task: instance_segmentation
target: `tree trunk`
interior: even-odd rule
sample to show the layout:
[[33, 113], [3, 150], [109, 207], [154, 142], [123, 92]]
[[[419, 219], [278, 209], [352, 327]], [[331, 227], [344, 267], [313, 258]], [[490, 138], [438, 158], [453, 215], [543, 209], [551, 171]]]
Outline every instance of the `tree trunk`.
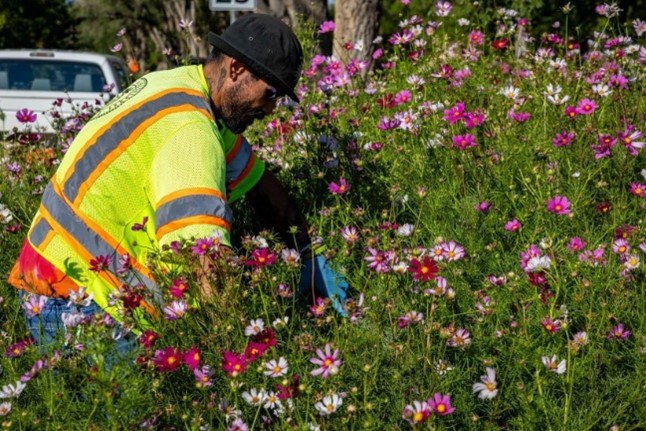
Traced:
[[347, 61], [350, 52], [345, 47], [345, 43], [350, 43], [361, 48], [360, 50], [352, 51], [351, 57], [359, 59], [367, 59], [370, 52], [371, 45], [377, 33], [379, 16], [379, 0], [337, 0], [335, 6], [335, 17], [334, 46], [333, 52], [336, 57], [343, 61]]
[[257, 8], [258, 12], [271, 14], [285, 20], [286, 23], [294, 27], [296, 27], [305, 20], [310, 19], [317, 27], [326, 19], [327, 9], [327, 4], [326, 0], [261, 0], [257, 2]]

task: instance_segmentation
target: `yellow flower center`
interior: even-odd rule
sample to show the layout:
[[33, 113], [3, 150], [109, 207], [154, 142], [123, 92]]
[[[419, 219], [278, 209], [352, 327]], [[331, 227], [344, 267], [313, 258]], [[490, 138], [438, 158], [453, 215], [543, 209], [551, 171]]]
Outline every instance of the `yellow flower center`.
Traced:
[[424, 266], [424, 267], [421, 268], [421, 273], [425, 274], [429, 272], [429, 268]]
[[172, 356], [167, 359], [167, 363], [170, 365], [173, 365], [177, 360], [177, 358], [173, 356]]
[[423, 419], [423, 413], [419, 412], [416, 412], [413, 417], [413, 422], [417, 423], [422, 421]]
[[495, 389], [496, 387], [495, 383], [491, 382], [489, 382], [485, 384], [486, 388], [490, 391], [496, 390]]
[[442, 413], [446, 411], [446, 408], [444, 404], [440, 404], [436, 406], [436, 410], [440, 413]]
[[333, 362], [329, 359], [326, 359], [324, 362], [324, 366], [327, 367], [329, 367], [332, 363]]
[[33, 306], [32, 308], [32, 312], [35, 313], [39, 313], [41, 310], [42, 309], [38, 306]]
[[277, 365], [277, 366], [274, 367], [273, 372], [277, 374], [281, 372], [281, 367]]

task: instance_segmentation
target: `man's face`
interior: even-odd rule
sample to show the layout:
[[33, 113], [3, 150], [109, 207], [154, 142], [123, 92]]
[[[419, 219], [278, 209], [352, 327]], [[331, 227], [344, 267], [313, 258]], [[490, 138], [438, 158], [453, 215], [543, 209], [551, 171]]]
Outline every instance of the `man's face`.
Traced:
[[276, 106], [276, 98], [275, 90], [263, 80], [255, 77], [248, 70], [246, 73], [224, 90], [224, 97], [222, 103], [221, 114], [222, 120], [226, 126], [234, 133], [239, 134], [243, 132], [252, 124], [255, 119], [261, 119], [272, 113]]

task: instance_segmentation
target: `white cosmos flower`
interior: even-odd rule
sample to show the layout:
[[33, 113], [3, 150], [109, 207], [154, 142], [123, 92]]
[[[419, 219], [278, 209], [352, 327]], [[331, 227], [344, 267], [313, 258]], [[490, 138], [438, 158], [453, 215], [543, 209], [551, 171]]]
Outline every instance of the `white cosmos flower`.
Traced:
[[514, 100], [518, 98], [520, 89], [510, 85], [500, 90], [500, 94], [510, 99]]
[[542, 356], [542, 362], [548, 370], [557, 374], [561, 374], [565, 373], [566, 369], [566, 361], [565, 359], [557, 363], [558, 359], [556, 355], [553, 355], [551, 358], [547, 356]]
[[242, 394], [243, 399], [251, 406], [257, 406], [265, 402], [267, 394], [262, 388], [259, 392], [256, 388], [252, 388], [248, 391], [244, 391]]
[[11, 411], [11, 408], [12, 406], [10, 402], [2, 402], [4, 403], [0, 403], [0, 417], [5, 416]]
[[496, 373], [493, 368], [487, 367], [486, 370], [488, 374], [481, 376], [481, 382], [474, 383], [472, 387], [474, 393], [478, 393], [478, 397], [481, 399], [491, 399], [495, 397], [498, 392], [496, 379]]
[[278, 360], [271, 360], [265, 364], [265, 369], [264, 374], [271, 377], [281, 377], [287, 374], [288, 368], [288, 364], [285, 358], [281, 356]]
[[333, 395], [324, 397], [322, 401], [316, 403], [315, 408], [319, 413], [319, 415], [323, 416], [327, 416], [337, 411], [338, 408], [342, 405], [343, 401], [341, 397], [336, 394], [331, 394]]
[[251, 336], [256, 335], [263, 331], [264, 329], [264, 322], [263, 320], [259, 318], [260, 319], [255, 319], [250, 321], [249, 325], [245, 328], [245, 335], [247, 336]]
[[15, 385], [9, 384], [2, 387], [2, 391], [0, 391], [0, 399], [11, 398], [17, 398], [22, 392], [26, 388], [26, 384], [20, 381], [16, 381]]
[[534, 272], [549, 268], [551, 263], [551, 259], [547, 256], [542, 256], [538, 257], [532, 257], [527, 263], [525, 270], [527, 272]]

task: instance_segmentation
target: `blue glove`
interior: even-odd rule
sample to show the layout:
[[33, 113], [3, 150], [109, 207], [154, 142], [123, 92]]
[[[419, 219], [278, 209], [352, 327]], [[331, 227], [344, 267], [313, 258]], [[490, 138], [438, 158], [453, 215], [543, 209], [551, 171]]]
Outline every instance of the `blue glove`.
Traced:
[[326, 298], [330, 298], [333, 307], [342, 317], [347, 317], [347, 314], [343, 307], [346, 299], [349, 286], [343, 275], [334, 271], [330, 266], [325, 257], [321, 255], [317, 255], [312, 259], [307, 259], [302, 267], [301, 278], [299, 289], [301, 294], [306, 294], [311, 291], [312, 273], [314, 270], [314, 288], [317, 296]]

